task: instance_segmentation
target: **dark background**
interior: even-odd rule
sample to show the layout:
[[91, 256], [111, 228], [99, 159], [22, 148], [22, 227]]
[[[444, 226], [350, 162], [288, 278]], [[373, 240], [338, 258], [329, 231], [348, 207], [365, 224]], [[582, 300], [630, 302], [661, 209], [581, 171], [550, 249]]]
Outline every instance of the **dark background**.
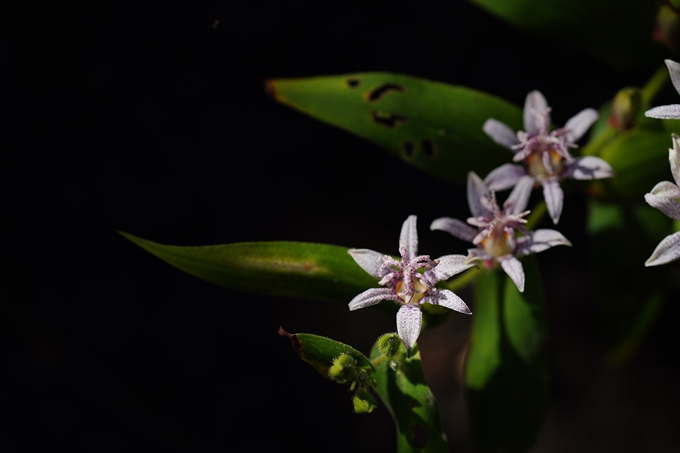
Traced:
[[[50, 2], [5, 1], [0, 16], [0, 106], [4, 112], [0, 134], [1, 263], [0, 288], [0, 407], [8, 418], [0, 427], [0, 450], [8, 452], [64, 447], [72, 451], [234, 451], [256, 449], [288, 452], [395, 451], [394, 424], [383, 407], [363, 417], [352, 413], [350, 392], [318, 376], [277, 333], [278, 328], [330, 336], [367, 353], [378, 335], [395, 330], [394, 319], [377, 310], [348, 311], [345, 305], [251, 295], [216, 287], [174, 269], [115, 234], [118, 229], [165, 244], [195, 245], [274, 240], [320, 242], [396, 253], [400, 226], [409, 214], [418, 214], [422, 254], [465, 253], [467, 245], [426, 230], [434, 217], [468, 217], [464, 191], [423, 174], [368, 143], [275, 103], [262, 89], [265, 79], [379, 70], [403, 73], [487, 91], [522, 106], [527, 91], [541, 89], [552, 106], [557, 126], [585, 107], [598, 107], [623, 86], [643, 84], [655, 67], [628, 72], [614, 70], [557, 41], [539, 40], [515, 30], [465, 2], [395, 2], [363, 5], [299, 1], [234, 3], [220, 2], [153, 3], [91, 2], [68, 6]], [[534, 451], [680, 451], [676, 355], [672, 335], [677, 308], [668, 305], [636, 358], [623, 368], [607, 365], [583, 252], [585, 205], [577, 195], [567, 199], [559, 228], [575, 245], [541, 254], [549, 303], [552, 383], [549, 416]], [[469, 318], [454, 313], [445, 325], [423, 333], [420, 342], [426, 374], [440, 405], [451, 451], [469, 451], [460, 383]], [[469, 291], [459, 294], [474, 307]]]

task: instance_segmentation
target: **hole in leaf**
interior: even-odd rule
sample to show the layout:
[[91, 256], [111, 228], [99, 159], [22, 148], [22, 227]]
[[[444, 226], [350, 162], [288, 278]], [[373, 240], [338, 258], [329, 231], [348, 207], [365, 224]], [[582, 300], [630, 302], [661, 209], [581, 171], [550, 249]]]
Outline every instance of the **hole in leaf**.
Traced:
[[392, 92], [397, 92], [402, 93], [406, 91], [404, 87], [393, 83], [386, 83], [375, 89], [367, 93], [367, 98], [368, 102], [375, 102], [381, 100], [387, 93]]
[[409, 141], [405, 141], [403, 144], [404, 153], [406, 158], [412, 158], [415, 154], [415, 145], [413, 142]]
[[375, 123], [380, 124], [389, 128], [395, 128], [400, 123], [406, 123], [408, 120], [408, 118], [404, 116], [396, 114], [390, 114], [384, 115], [374, 110], [371, 114]]
[[419, 449], [425, 449], [428, 443], [429, 437], [427, 430], [420, 424], [416, 424], [412, 426], [413, 432], [413, 437], [411, 441], [412, 446]]
[[349, 78], [351, 79], [347, 79], [347, 84], [349, 88], [355, 88], [359, 86], [361, 82], [361, 80], [356, 78]]
[[436, 152], [436, 150], [434, 142], [430, 139], [423, 139], [419, 142], [426, 156], [431, 158], [435, 156]]

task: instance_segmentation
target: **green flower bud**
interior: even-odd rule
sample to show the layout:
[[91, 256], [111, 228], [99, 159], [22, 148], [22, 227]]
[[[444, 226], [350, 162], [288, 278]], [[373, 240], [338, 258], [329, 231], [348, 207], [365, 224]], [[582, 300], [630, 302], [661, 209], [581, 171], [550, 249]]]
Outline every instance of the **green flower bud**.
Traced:
[[367, 390], [362, 388], [357, 391], [357, 392], [353, 398], [353, 402], [354, 408], [355, 413], [359, 414], [372, 412], [377, 406], [375, 399], [371, 393]]
[[676, 50], [678, 43], [678, 38], [680, 35], [680, 17], [678, 13], [678, 8], [680, 7], [675, 0], [668, 3], [661, 5], [658, 10], [656, 20], [652, 34], [654, 40], [664, 45], [671, 50]]
[[355, 380], [357, 373], [357, 362], [353, 357], [344, 353], [333, 360], [333, 364], [329, 369], [329, 377], [334, 380], [340, 383], [344, 383]]
[[641, 93], [639, 89], [635, 88], [624, 88], [617, 93], [613, 101], [611, 113], [608, 121], [610, 126], [620, 130], [625, 130], [629, 129], [635, 125], [635, 120], [641, 109]]
[[378, 340], [378, 346], [382, 354], [388, 357], [394, 357], [398, 353], [401, 340], [397, 333], [389, 333], [381, 336]]

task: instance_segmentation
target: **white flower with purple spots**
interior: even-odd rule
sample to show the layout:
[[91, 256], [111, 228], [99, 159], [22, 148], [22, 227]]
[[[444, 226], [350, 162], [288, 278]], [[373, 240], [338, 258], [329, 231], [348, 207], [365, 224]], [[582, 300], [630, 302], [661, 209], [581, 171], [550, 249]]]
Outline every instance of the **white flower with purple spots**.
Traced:
[[349, 249], [349, 253], [359, 266], [372, 276], [379, 280], [380, 288], [372, 288], [354, 297], [349, 304], [349, 310], [355, 310], [377, 304], [383, 300], [393, 301], [401, 305], [397, 313], [397, 331], [409, 354], [420, 333], [422, 317], [420, 305], [426, 303], [442, 306], [466, 314], [472, 313], [462, 299], [449, 290], [440, 290], [434, 286], [439, 282], [445, 280], [473, 266], [466, 263], [465, 255], [447, 255], [431, 261], [430, 256], [417, 254], [418, 244], [415, 215], [410, 215], [402, 226], [399, 243], [400, 260], [391, 257], [369, 249]]
[[[680, 149], [679, 136], [672, 134], [673, 148], [669, 150], [669, 158], [671, 170], [675, 183], [667, 181], [660, 182], [653, 188], [651, 192], [645, 195], [645, 200], [649, 204], [675, 220], [680, 220], [680, 172]], [[664, 238], [658, 245], [648, 260], [645, 262], [645, 266], [654, 266], [664, 264], [676, 260], [680, 257], [680, 232], [676, 232]]]
[[[487, 268], [493, 268], [499, 263], [505, 272], [512, 280], [520, 292], [524, 291], [525, 277], [522, 265], [518, 258], [533, 253], [538, 253], [556, 245], [572, 245], [560, 232], [548, 229], [540, 229], [532, 232], [526, 229], [524, 217], [531, 211], [525, 211], [533, 185], [533, 180], [524, 177], [517, 183], [501, 209], [497, 203], [495, 195], [474, 172], [470, 172], [468, 177], [467, 192], [469, 206], [473, 216], [465, 222], [454, 218], [444, 217], [434, 220], [429, 229], [445, 231], [460, 239], [473, 243], [477, 248], [471, 248], [466, 262], [472, 263], [481, 261]], [[516, 238], [517, 231], [523, 235]]]
[[[645, 112], [645, 116], [660, 119], [680, 119], [680, 104], [674, 104], [672, 105], [658, 106]], [[678, 93], [680, 93], [680, 64], [666, 58], [665, 62], [668, 68], [670, 77], [673, 85]]]
[[583, 110], [569, 120], [564, 127], [550, 132], [551, 122], [550, 109], [544, 96], [538, 91], [532, 91], [527, 96], [524, 108], [524, 124], [526, 131], [519, 131], [515, 134], [510, 127], [494, 119], [488, 119], [483, 126], [484, 132], [497, 143], [515, 152], [513, 162], [523, 162], [523, 165], [505, 164], [492, 171], [484, 180], [490, 190], [497, 191], [511, 188], [518, 184], [520, 180], [530, 180], [535, 187], [542, 186], [547, 207], [554, 224], [558, 223], [563, 207], [563, 192], [560, 186], [560, 181], [565, 178], [587, 180], [611, 177], [615, 174], [610, 165], [599, 157], [587, 156], [575, 158], [570, 155], [569, 148], [578, 147], [575, 144], [598, 118], [598, 113], [592, 109]]

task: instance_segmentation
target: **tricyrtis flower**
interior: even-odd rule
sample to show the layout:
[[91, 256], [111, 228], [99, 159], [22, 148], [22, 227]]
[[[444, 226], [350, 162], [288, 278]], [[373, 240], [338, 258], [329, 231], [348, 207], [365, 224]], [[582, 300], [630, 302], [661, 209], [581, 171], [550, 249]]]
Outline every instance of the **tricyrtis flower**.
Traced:
[[[645, 112], [645, 116], [653, 118], [664, 119], [680, 119], [680, 104], [674, 104], [672, 105], [658, 106]], [[680, 93], [680, 64], [666, 58], [665, 62], [668, 68], [671, 80], [676, 90]]]
[[420, 333], [422, 316], [420, 305], [426, 303], [442, 306], [466, 314], [471, 314], [470, 310], [460, 297], [448, 290], [435, 289], [436, 284], [473, 266], [465, 263], [465, 255], [447, 255], [432, 261], [428, 255], [417, 255], [418, 241], [416, 226], [416, 216], [410, 215], [402, 226], [399, 243], [400, 260], [391, 257], [372, 250], [364, 249], [350, 249], [349, 253], [359, 265], [368, 273], [379, 280], [380, 288], [369, 289], [353, 298], [349, 305], [350, 311], [377, 304], [383, 300], [389, 300], [401, 304], [397, 314], [397, 331], [409, 353]]
[[[680, 149], [679, 136], [672, 134], [673, 148], [669, 150], [669, 158], [671, 170], [675, 184], [668, 181], [659, 182], [651, 191], [644, 196], [647, 203], [656, 208], [668, 216], [676, 220], [680, 220], [680, 184]], [[664, 238], [658, 245], [650, 257], [645, 263], [645, 266], [652, 266], [664, 264], [680, 258], [680, 232], [676, 232]]]
[[[473, 216], [467, 220], [467, 224], [457, 219], [443, 217], [435, 220], [429, 229], [445, 231], [460, 239], [473, 243], [477, 247], [469, 249], [468, 262], [482, 262], [486, 267], [493, 268], [499, 263], [508, 276], [512, 279], [521, 293], [524, 289], [525, 277], [522, 265], [518, 257], [543, 251], [557, 245], [572, 245], [563, 235], [555, 230], [541, 229], [532, 232], [526, 229], [524, 217], [530, 212], [525, 210], [534, 182], [527, 178], [520, 179], [503, 205], [502, 209], [498, 206], [495, 195], [475, 173], [470, 172], [468, 177], [467, 192], [469, 206]], [[516, 237], [519, 232], [522, 236]]]
[[559, 183], [563, 178], [584, 179], [599, 179], [613, 176], [613, 170], [605, 161], [597, 157], [589, 156], [575, 158], [570, 155], [569, 148], [574, 148], [576, 143], [599, 117], [594, 109], [585, 109], [567, 121], [565, 126], [550, 132], [551, 122], [550, 109], [544, 96], [538, 91], [532, 91], [527, 96], [524, 108], [524, 124], [526, 131], [518, 131], [516, 135], [510, 127], [494, 119], [487, 120], [483, 126], [484, 132], [497, 143], [515, 151], [513, 162], [522, 162], [522, 165], [506, 164], [492, 171], [485, 179], [487, 186], [494, 191], [509, 189], [517, 184], [523, 179], [531, 180], [535, 186], [541, 185], [549, 213], [554, 223], [558, 223], [563, 205], [563, 192]]

